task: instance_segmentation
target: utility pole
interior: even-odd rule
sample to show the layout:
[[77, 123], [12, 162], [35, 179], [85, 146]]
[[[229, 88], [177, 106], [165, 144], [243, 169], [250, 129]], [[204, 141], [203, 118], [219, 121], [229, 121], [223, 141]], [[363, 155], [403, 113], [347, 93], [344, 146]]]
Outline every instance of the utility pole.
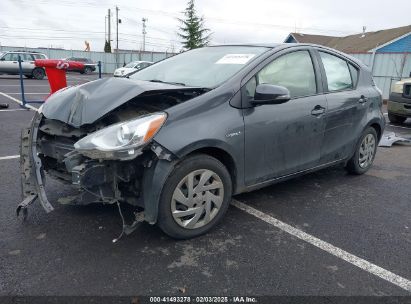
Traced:
[[108, 9], [108, 41], [111, 46], [111, 11], [112, 10]]
[[120, 21], [118, 17], [118, 13], [119, 9], [117, 5], [116, 8], [116, 66], [118, 69], [118, 63], [119, 59], [118, 56], [119, 52], [118, 39], [118, 26], [120, 22], [121, 24], [121, 19]]
[[145, 38], [147, 33], [146, 30], [146, 22], [149, 20], [146, 18], [142, 18], [143, 25], [142, 28], [143, 40], [143, 44], [142, 49], [144, 53], [145, 50]]

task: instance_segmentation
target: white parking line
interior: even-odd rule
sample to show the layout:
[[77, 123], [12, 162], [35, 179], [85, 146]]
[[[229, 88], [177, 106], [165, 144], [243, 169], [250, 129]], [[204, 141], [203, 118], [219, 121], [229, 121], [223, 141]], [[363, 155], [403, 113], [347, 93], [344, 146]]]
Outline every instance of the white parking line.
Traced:
[[[48, 92], [44, 93], [40, 93], [36, 92], [36, 93], [25, 92], [26, 95], [49, 95], [50, 93]], [[7, 92], [3, 94], [14, 95], [21, 95], [21, 92]]]
[[[21, 101], [18, 99], [6, 94], [2, 92], [0, 92], [0, 96], [1, 95], [9, 99], [14, 101], [20, 105], [22, 105], [22, 101]], [[37, 111], [37, 108], [34, 107], [28, 104], [26, 104], [25, 107], [30, 109], [33, 110]]]
[[22, 108], [20, 109], [0, 109], [0, 113], [2, 112], [6, 112], [21, 111], [27, 111], [30, 109], [26, 109]]
[[4, 160], [13, 159], [20, 158], [20, 155], [11, 155], [13, 156], [8, 156], [0, 157], [0, 160]]
[[236, 200], [232, 200], [231, 204], [241, 210], [262, 220], [267, 223], [280, 229], [296, 237], [345, 261], [362, 269], [399, 287], [411, 293], [411, 281], [365, 260], [354, 255], [335, 246], [298, 229], [262, 212]]

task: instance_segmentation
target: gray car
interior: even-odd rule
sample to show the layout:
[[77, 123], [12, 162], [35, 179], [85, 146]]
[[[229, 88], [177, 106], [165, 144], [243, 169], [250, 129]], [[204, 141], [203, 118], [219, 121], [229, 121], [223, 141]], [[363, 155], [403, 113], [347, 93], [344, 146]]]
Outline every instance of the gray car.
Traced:
[[45, 77], [45, 73], [44, 68], [36, 67], [34, 63], [35, 59], [47, 59], [47, 56], [45, 54], [33, 52], [15, 51], [8, 51], [6, 52], [0, 53], [0, 74], [17, 75], [20, 73], [18, 58], [20, 56], [22, 63], [22, 73], [28, 78], [34, 78], [40, 80]]
[[107, 78], [59, 91], [51, 96], [34, 118], [30, 128], [23, 131], [21, 156], [23, 193], [26, 198], [18, 210], [23, 210], [37, 198], [47, 211], [54, 210], [44, 190], [44, 178], [55, 178], [72, 185], [77, 192], [59, 201], [78, 205], [94, 203], [117, 204], [120, 211], [122, 202], [138, 207], [140, 211], [133, 225], [124, 225], [124, 232], [130, 232], [140, 220], [159, 225], [164, 232], [175, 238], [191, 238], [205, 233], [222, 220], [233, 195], [249, 191], [330, 166], [343, 164], [350, 173], [363, 174], [371, 167], [385, 125], [382, 111], [382, 96], [373, 83], [369, 69], [357, 60], [343, 53], [317, 45], [293, 44], [272, 45], [242, 45], [206, 47], [182, 53], [139, 71], [128, 78]]

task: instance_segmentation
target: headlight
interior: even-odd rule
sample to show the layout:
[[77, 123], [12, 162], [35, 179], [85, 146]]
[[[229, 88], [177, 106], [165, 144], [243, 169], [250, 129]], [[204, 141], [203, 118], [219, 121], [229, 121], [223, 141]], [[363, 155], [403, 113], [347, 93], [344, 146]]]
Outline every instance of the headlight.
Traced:
[[95, 132], [83, 138], [75, 143], [74, 146], [81, 154], [94, 158], [113, 159], [128, 159], [136, 157], [138, 155], [136, 149], [140, 148], [149, 142], [163, 125], [167, 117], [166, 113], [159, 112], [120, 123], [115, 124]]

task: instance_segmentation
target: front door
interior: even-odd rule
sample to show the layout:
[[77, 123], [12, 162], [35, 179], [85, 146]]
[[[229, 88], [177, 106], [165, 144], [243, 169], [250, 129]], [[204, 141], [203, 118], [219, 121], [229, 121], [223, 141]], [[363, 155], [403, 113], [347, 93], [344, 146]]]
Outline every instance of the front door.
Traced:
[[3, 57], [4, 59], [4, 61], [2, 61], [2, 65], [1, 66], [2, 72], [7, 73], [18, 73], [19, 69], [18, 60], [18, 54], [16, 53], [8, 53]]
[[250, 185], [305, 170], [316, 166], [319, 162], [324, 130], [324, 115], [326, 111], [326, 100], [324, 95], [318, 94], [319, 90], [317, 86], [318, 80], [314, 68], [312, 54], [307, 50], [300, 50], [285, 53], [279, 56], [257, 73], [243, 88], [245, 98], [253, 98], [256, 85], [263, 83], [273, 84], [286, 87], [290, 92], [291, 100], [283, 104], [271, 105], [263, 105], [244, 109], [245, 137], [245, 184]]

